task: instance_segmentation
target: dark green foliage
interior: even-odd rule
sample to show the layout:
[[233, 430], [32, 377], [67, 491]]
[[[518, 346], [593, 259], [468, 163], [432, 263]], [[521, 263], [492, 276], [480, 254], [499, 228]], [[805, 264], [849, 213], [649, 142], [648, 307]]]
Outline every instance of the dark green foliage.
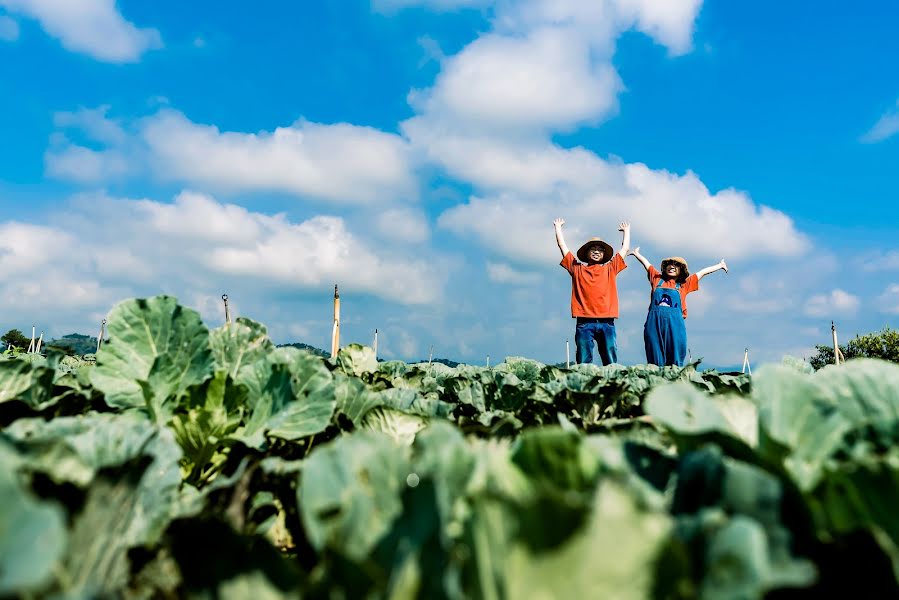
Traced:
[[6, 350], [10, 345], [21, 350], [27, 349], [30, 344], [31, 340], [27, 337], [18, 329], [11, 329], [2, 336], [0, 340], [3, 344], [3, 346], [0, 350]]
[[[845, 359], [860, 358], [876, 358], [892, 362], [899, 363], [899, 331], [886, 326], [882, 331], [858, 336], [850, 340], [845, 344], [840, 344], [840, 349]], [[829, 364], [834, 364], [834, 346], [816, 345], [817, 354], [808, 361], [817, 370]]]
[[899, 594], [899, 523], [895, 509], [899, 481], [899, 365], [862, 359], [816, 373], [791, 365], [760, 368], [754, 377], [674, 367], [579, 365], [569, 370], [515, 357], [491, 368], [377, 361], [369, 347], [346, 345], [333, 361], [297, 347], [274, 347], [262, 325], [244, 318], [210, 332], [195, 313], [164, 296], [118, 304], [109, 323], [112, 340], [95, 358], [3, 356], [0, 365], [0, 596], [39, 598], [96, 597], [155, 598], [650, 598], [690, 599], [853, 596], [862, 584], [888, 598]]

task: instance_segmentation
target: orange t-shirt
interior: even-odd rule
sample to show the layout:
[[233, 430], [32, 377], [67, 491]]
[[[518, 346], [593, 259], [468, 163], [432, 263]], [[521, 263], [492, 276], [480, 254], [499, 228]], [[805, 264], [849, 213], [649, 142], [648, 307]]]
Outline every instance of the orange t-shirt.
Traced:
[[603, 264], [594, 264], [588, 265], [577, 262], [572, 252], [568, 252], [559, 264], [570, 273], [572, 280], [572, 290], [571, 307], [572, 317], [609, 318], [617, 318], [619, 314], [618, 297], [616, 281], [617, 274], [628, 266], [620, 254], [616, 252], [611, 260]]
[[[681, 285], [679, 291], [681, 299], [682, 313], [684, 318], [687, 319], [687, 310], [686, 297], [689, 293], [699, 290], [699, 278], [695, 273], [688, 276], [686, 280]], [[648, 277], [651, 285], [651, 289], [654, 291], [659, 281], [663, 279], [662, 275], [654, 266], [650, 265], [648, 272]], [[676, 288], [676, 281], [671, 279], [660, 282], [660, 287], [673, 289]]]

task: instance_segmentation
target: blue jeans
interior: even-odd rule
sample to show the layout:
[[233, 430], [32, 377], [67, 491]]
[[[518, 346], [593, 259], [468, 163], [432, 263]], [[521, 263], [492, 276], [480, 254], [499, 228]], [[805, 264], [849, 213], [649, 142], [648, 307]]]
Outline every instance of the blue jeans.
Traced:
[[593, 363], [593, 343], [596, 342], [600, 358], [603, 365], [608, 365], [617, 362], [616, 332], [613, 318], [590, 318], [578, 317], [577, 321], [575, 338], [576, 344], [576, 363]]

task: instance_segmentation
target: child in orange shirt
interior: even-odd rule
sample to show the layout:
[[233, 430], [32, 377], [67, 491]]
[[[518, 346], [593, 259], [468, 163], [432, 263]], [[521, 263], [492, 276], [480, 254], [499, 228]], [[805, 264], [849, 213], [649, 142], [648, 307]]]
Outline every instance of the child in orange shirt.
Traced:
[[554, 222], [556, 240], [563, 257], [561, 264], [571, 275], [572, 283], [571, 314], [577, 321], [575, 338], [577, 363], [593, 363], [593, 345], [596, 341], [602, 365], [617, 363], [617, 351], [615, 325], [614, 321], [619, 315], [616, 276], [627, 267], [624, 259], [629, 252], [630, 240], [630, 223], [620, 222], [618, 230], [624, 232], [621, 249], [616, 253], [609, 244], [598, 238], [591, 238], [577, 250], [577, 260], [567, 247], [562, 233], [563, 219], [557, 218]]
[[687, 351], [687, 337], [685, 323], [687, 316], [686, 295], [699, 289], [699, 282], [702, 277], [720, 269], [727, 272], [727, 266], [723, 258], [718, 264], [705, 268], [694, 274], [690, 274], [686, 260], [680, 257], [670, 257], [662, 261], [660, 271], [650, 264], [648, 260], [640, 254], [638, 246], [632, 253], [646, 269], [652, 290], [650, 306], [644, 328], [644, 342], [647, 362], [656, 365], [684, 365]]

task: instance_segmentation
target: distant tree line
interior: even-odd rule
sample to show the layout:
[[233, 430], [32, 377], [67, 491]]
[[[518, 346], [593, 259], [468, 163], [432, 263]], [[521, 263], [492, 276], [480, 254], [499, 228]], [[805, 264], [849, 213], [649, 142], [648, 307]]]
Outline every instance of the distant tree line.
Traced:
[[[882, 331], [858, 336], [850, 340], [844, 345], [839, 346], [844, 358], [848, 360], [854, 358], [876, 358], [893, 362], [899, 363], [899, 331], [886, 326]], [[832, 345], [816, 345], [817, 354], [810, 359], [810, 364], [817, 370], [829, 364], [834, 364], [834, 349]]]

